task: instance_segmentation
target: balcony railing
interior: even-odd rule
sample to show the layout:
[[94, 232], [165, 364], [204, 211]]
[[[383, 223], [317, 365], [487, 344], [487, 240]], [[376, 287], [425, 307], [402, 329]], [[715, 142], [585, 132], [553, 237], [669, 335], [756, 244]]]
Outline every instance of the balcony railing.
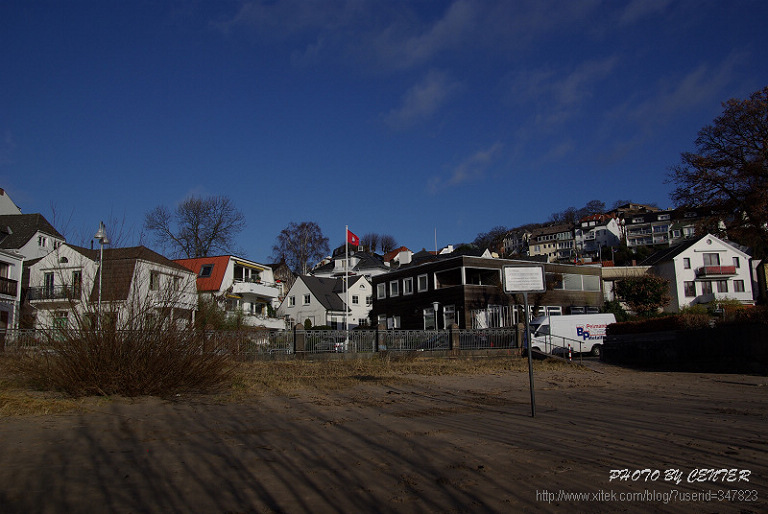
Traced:
[[18, 291], [18, 281], [2, 277], [0, 277], [0, 294], [11, 296], [16, 296]]
[[32, 301], [71, 300], [79, 300], [81, 296], [81, 286], [76, 286], [33, 287], [28, 290], [28, 299]]
[[697, 276], [703, 277], [706, 276], [727, 276], [736, 275], [736, 266], [704, 266], [697, 269]]

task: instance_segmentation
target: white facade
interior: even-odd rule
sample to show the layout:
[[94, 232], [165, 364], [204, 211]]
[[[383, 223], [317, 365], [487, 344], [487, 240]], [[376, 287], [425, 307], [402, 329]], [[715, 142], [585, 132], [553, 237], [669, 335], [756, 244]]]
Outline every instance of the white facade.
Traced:
[[104, 249], [103, 277], [99, 271], [102, 262], [99, 250], [90, 250], [65, 244], [30, 266], [29, 301], [35, 312], [35, 328], [42, 329], [67, 326], [76, 328], [96, 325], [99, 312], [118, 328], [137, 329], [151, 322], [172, 319], [183, 323], [192, 321], [197, 302], [194, 274], [144, 247]]
[[621, 228], [615, 218], [602, 215], [596, 215], [582, 220], [575, 232], [576, 246], [579, 254], [601, 259], [610, 259], [610, 255], [602, 256], [600, 250], [604, 247], [614, 248], [619, 246], [621, 242]]
[[672, 300], [665, 310], [669, 312], [678, 312], [681, 308], [698, 304], [706, 304], [726, 299], [732, 299], [748, 305], [754, 305], [751, 271], [750, 256], [732, 245], [710, 234], [700, 239], [683, 250], [673, 255], [672, 258], [655, 264], [652, 268], [655, 273], [670, 281]]
[[0, 250], [0, 338], [5, 330], [18, 328], [21, 296], [21, 284], [24, 258], [19, 252], [4, 250]]
[[346, 293], [343, 286], [344, 278], [330, 278], [307, 276], [299, 276], [278, 309], [278, 315], [287, 319], [291, 325], [298, 323], [302, 324], [308, 319], [314, 327], [324, 325], [343, 329], [347, 320], [349, 328], [369, 324], [369, 316], [372, 306], [372, 285], [368, 278], [363, 276], [349, 277], [349, 289]]
[[276, 329], [285, 328], [285, 321], [274, 316], [284, 291], [282, 283], [276, 281], [273, 271], [270, 267], [247, 259], [230, 255], [187, 259], [181, 259], [174, 261], [196, 274], [197, 289], [199, 294], [213, 297], [229, 315], [241, 315], [243, 325]]
[[21, 210], [13, 201], [4, 189], [0, 188], [0, 215], [15, 215], [22, 214]]

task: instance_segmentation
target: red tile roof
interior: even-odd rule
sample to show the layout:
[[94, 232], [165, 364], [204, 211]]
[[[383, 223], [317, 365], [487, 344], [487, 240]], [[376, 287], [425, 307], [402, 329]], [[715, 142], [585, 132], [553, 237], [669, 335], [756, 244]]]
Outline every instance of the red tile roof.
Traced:
[[[197, 275], [196, 283], [198, 292], [209, 291], [219, 291], [221, 287], [231, 256], [230, 255], [185, 259], [178, 259], [173, 261], [192, 271]], [[204, 265], [212, 265], [213, 268], [210, 277], [200, 277], [200, 271]]]

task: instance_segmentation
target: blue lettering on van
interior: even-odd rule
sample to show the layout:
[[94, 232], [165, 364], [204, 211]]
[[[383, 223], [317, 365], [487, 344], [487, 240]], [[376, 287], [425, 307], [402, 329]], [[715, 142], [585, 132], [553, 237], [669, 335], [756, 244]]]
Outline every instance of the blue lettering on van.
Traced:
[[[582, 338], [582, 340], [586, 340], [593, 339], [590, 334], [590, 332], [586, 330], [582, 327], [576, 327], [577, 334], [577, 338], [578, 337]], [[597, 340], [598, 337], [593, 338]]]

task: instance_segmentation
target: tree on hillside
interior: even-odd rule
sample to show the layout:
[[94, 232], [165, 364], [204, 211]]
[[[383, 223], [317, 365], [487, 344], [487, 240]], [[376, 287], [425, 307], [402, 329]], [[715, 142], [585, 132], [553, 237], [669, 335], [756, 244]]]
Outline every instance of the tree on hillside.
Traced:
[[473, 243], [478, 249], [484, 250], [489, 249], [492, 251], [500, 251], [503, 246], [503, 239], [509, 231], [507, 227], [499, 225], [494, 227], [489, 231], [484, 233], [478, 233]]
[[235, 238], [245, 227], [245, 217], [234, 205], [228, 197], [220, 196], [201, 197], [189, 196], [172, 211], [164, 206], [159, 206], [145, 214], [144, 228], [159, 246], [168, 251], [175, 257], [197, 258], [220, 253], [229, 253], [234, 250]]
[[562, 211], [554, 213], [550, 216], [550, 222], [555, 223], [576, 223], [583, 217], [606, 212], [606, 204], [599, 200], [591, 200], [583, 207], [579, 209], [573, 207], [569, 207]]
[[320, 260], [329, 254], [328, 238], [324, 236], [319, 226], [313, 222], [304, 222], [298, 223], [290, 222], [290, 224], [280, 232], [273, 247], [273, 259], [277, 261], [284, 260], [294, 273], [304, 275], [308, 273], [312, 263]]
[[672, 167], [670, 181], [677, 186], [670, 196], [677, 206], [711, 207], [727, 215], [726, 224], [729, 236], [751, 246], [762, 255], [766, 254], [765, 242], [768, 237], [768, 86], [744, 99], [731, 99], [723, 104], [723, 112], [710, 124], [701, 129], [695, 142], [698, 151], [682, 153], [682, 163]]
[[617, 297], [625, 301], [632, 311], [642, 316], [648, 316], [655, 313], [661, 308], [667, 305], [671, 301], [669, 281], [659, 276], [650, 274], [645, 274], [640, 276], [623, 278], [623, 279], [616, 281], [614, 291]]

